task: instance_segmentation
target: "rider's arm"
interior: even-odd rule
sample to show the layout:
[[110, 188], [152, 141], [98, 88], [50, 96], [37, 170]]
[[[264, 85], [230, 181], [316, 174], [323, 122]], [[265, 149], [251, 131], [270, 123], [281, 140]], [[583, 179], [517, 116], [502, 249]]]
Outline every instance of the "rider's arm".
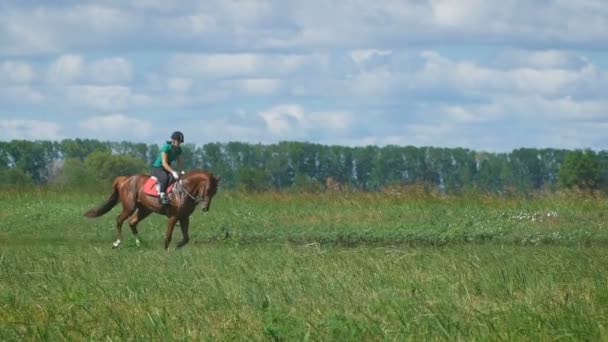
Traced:
[[168, 161], [168, 154], [165, 152], [163, 152], [162, 155], [162, 164], [164, 169], [168, 172], [172, 172], [174, 171], [171, 167]]

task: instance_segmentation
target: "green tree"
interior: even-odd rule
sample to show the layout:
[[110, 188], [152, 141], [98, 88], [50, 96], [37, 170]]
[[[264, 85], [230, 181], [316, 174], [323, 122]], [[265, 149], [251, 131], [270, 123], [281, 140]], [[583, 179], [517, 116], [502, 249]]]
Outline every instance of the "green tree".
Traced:
[[216, 175], [222, 175], [222, 185], [229, 187], [233, 187], [235, 184], [235, 180], [234, 171], [226, 161], [225, 155], [225, 147], [219, 143], [208, 143], [203, 146], [202, 150], [198, 151], [196, 158], [202, 162], [203, 168], [210, 170]]
[[13, 140], [3, 147], [5, 156], [1, 159], [5, 159], [9, 167], [15, 167], [23, 173], [27, 174], [35, 184], [41, 184], [47, 181], [49, 177], [49, 167], [56, 158], [56, 152], [55, 145], [49, 141], [37, 141]]
[[91, 153], [98, 150], [105, 150], [109, 151], [110, 147], [108, 143], [104, 143], [96, 140], [86, 139], [63, 139], [58, 145], [58, 147], [61, 157], [66, 158], [77, 158], [83, 161]]
[[5, 188], [11, 188], [20, 187], [33, 184], [32, 179], [30, 175], [22, 171], [21, 169], [13, 167], [14, 168], [0, 168], [0, 187]]
[[372, 179], [372, 175], [374, 168], [374, 164], [380, 147], [374, 146], [367, 146], [365, 147], [357, 148], [353, 154], [354, 160], [354, 177], [356, 181], [356, 186], [365, 189], [372, 189], [375, 183], [377, 183], [376, 180]]
[[281, 144], [270, 146], [272, 147], [266, 151], [266, 165], [271, 177], [272, 185], [277, 188], [285, 188], [291, 186], [295, 180], [295, 172], [290, 157], [288, 147], [285, 143], [279, 143]]
[[567, 188], [576, 187], [583, 189], [597, 189], [601, 186], [602, 174], [599, 161], [598, 156], [594, 151], [588, 149], [586, 150], [568, 151], [565, 156], [564, 161], [559, 170], [559, 185]]
[[82, 187], [89, 186], [99, 183], [99, 179], [95, 173], [85, 167], [84, 162], [79, 159], [74, 157], [65, 159], [58, 176], [53, 180], [53, 184], [64, 186]]
[[267, 190], [270, 188], [270, 176], [265, 170], [248, 166], [244, 166], [238, 170], [236, 179], [237, 181], [237, 187], [243, 190], [248, 191], [252, 191], [257, 192]]
[[97, 151], [90, 154], [85, 160], [84, 165], [89, 171], [98, 176], [99, 179], [107, 181], [122, 175], [129, 175], [146, 172], [149, 168], [145, 161], [137, 158], [126, 155], [114, 155], [107, 151]]

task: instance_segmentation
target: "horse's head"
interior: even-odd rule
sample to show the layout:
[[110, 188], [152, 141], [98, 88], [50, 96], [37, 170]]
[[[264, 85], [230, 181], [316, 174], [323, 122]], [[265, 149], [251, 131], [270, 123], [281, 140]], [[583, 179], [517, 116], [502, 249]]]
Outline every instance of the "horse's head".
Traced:
[[221, 180], [221, 176], [214, 176], [209, 173], [206, 181], [201, 182], [201, 185], [199, 189], [199, 194], [202, 198], [201, 203], [201, 208], [203, 212], [207, 212], [209, 210], [213, 196], [217, 193], [218, 185]]

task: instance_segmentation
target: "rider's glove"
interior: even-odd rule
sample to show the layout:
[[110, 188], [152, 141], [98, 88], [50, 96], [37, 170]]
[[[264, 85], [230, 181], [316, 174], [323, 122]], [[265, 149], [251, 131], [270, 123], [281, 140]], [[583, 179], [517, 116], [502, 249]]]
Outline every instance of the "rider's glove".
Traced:
[[172, 175], [175, 180], [179, 179], [179, 175], [176, 171], [172, 171]]

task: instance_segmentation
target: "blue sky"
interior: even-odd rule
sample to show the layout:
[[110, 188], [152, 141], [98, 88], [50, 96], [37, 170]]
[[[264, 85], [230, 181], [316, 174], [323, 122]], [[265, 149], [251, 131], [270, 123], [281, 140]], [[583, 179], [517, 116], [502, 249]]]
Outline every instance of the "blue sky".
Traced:
[[84, 138], [160, 143], [174, 130], [182, 130], [190, 143], [239, 141], [264, 144], [287, 140], [355, 146], [386, 144], [467, 148], [488, 151], [509, 151], [518, 147], [608, 149], [608, 3], [604, 0], [394, 0], [378, 1], [349, 0], [265, 1], [257, 0], [165, 1], [159, 0], [111, 1], [4, 1], [0, 5], [0, 140]]

